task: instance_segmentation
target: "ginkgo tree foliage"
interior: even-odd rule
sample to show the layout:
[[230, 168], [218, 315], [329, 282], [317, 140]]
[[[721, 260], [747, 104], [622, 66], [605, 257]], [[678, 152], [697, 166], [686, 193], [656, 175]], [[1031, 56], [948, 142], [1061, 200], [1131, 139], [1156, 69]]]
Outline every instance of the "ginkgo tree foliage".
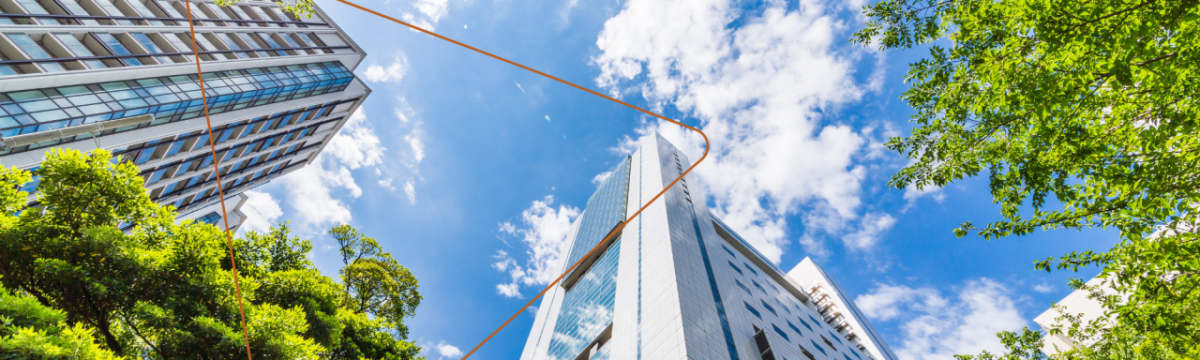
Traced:
[[[243, 303], [239, 304], [226, 236], [217, 227], [188, 220], [177, 223], [172, 207], [152, 203], [135, 166], [99, 149], [87, 155], [76, 150], [50, 150], [38, 173], [38, 192], [33, 204], [19, 187], [33, 179], [27, 171], [0, 167], [0, 358], [77, 359], [247, 359], [246, 337], [254, 359], [419, 359], [420, 348], [408, 339], [403, 322], [420, 303], [417, 279], [372, 240], [347, 251], [361, 253], [340, 270], [340, 282], [322, 274], [306, 257], [313, 244], [290, 234], [285, 222], [265, 233], [250, 232], [232, 243]], [[247, 330], [244, 334], [239, 307], [244, 307]], [[341, 224], [336, 233], [358, 233]]]
[[911, 64], [905, 79], [909, 86], [902, 98], [915, 109], [910, 135], [890, 139], [886, 146], [909, 157], [912, 162], [893, 176], [889, 184], [898, 188], [940, 187], [970, 177], [985, 176], [1003, 219], [979, 227], [968, 221], [954, 231], [959, 237], [973, 233], [990, 240], [1028, 234], [1038, 230], [1098, 228], [1119, 229], [1121, 242], [1110, 249], [1081, 249], [1061, 257], [1035, 261], [1036, 269], [1073, 271], [1085, 266], [1102, 266], [1102, 274], [1123, 297], [1106, 305], [1117, 327], [1163, 344], [1177, 355], [1197, 357], [1200, 334], [1200, 240], [1192, 226], [1200, 208], [1200, 110], [1200, 0], [882, 0], [864, 8], [868, 23], [852, 37], [854, 42], [883, 49], [928, 48], [928, 56]]

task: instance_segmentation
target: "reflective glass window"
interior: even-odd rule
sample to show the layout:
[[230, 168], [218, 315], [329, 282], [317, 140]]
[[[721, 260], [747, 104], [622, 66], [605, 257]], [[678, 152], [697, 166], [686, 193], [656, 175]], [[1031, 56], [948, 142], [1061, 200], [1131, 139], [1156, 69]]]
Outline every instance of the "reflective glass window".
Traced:
[[[116, 6], [112, 4], [110, 0], [93, 0], [95, 4], [102, 8], [109, 16], [122, 17], [128, 17], [129, 15], [122, 12]], [[134, 25], [133, 21], [127, 20], [122, 19], [120, 20], [113, 20], [121, 25]]]
[[[67, 33], [55, 33], [54, 36], [62, 43], [77, 57], [91, 57], [96, 55], [93, 52], [72, 35]], [[82, 60], [90, 69], [101, 69], [106, 67], [102, 61], [98, 60]]]
[[[105, 33], [94, 33], [95, 37], [111, 51], [115, 55], [133, 55], [116, 37], [111, 34]], [[132, 66], [139, 66], [143, 64], [140, 61], [132, 57], [120, 58], [126, 64]]]
[[[55, 57], [50, 54], [37, 42], [28, 35], [23, 33], [6, 33], [9, 39], [27, 55], [33, 59], [52, 59]], [[40, 62], [39, 65], [48, 72], [60, 72], [67, 70], [56, 62]]]

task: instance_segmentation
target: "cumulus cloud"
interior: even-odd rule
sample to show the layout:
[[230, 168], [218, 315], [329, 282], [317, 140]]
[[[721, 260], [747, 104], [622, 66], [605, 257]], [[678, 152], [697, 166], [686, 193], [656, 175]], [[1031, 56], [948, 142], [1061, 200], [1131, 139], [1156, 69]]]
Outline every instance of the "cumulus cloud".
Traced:
[[580, 209], [560, 204], [557, 209], [553, 207], [553, 196], [548, 195], [544, 199], [533, 201], [530, 207], [522, 212], [521, 224], [517, 225], [507, 222], [499, 224], [499, 229], [502, 233], [520, 237], [526, 249], [527, 258], [523, 266], [505, 251], [499, 249], [494, 257], [493, 267], [502, 272], [507, 271], [511, 277], [511, 282], [496, 285], [499, 294], [508, 297], [520, 297], [520, 286], [547, 285], [558, 275], [561, 256], [565, 252], [566, 242], [572, 223], [581, 213]]
[[329, 143], [322, 152], [322, 155], [330, 155], [333, 160], [353, 170], [382, 163], [386, 148], [382, 146], [380, 140], [374, 133], [374, 129], [365, 124], [366, 116], [361, 107], [359, 107], [335, 137]]
[[413, 159], [418, 163], [424, 159], [425, 155], [424, 148], [424, 144], [421, 140], [418, 134], [414, 130], [414, 133], [404, 137], [404, 141], [409, 144], [412, 154]]
[[415, 205], [416, 201], [416, 196], [414, 182], [412, 178], [406, 181], [404, 187], [404, 191], [411, 205]]
[[390, 191], [395, 191], [395, 187], [393, 185], [393, 180], [392, 178], [388, 178], [386, 179], [382, 179], [378, 181], [378, 183], [381, 187], [386, 189]]
[[[858, 99], [867, 89], [855, 82], [854, 75], [858, 59], [869, 53], [844, 45], [851, 28], [833, 15], [845, 10], [841, 4], [829, 6], [818, 1], [806, 1], [793, 11], [782, 1], [766, 2], [762, 12], [742, 13], [740, 2], [729, 0], [629, 0], [619, 14], [607, 20], [596, 44], [602, 52], [592, 60], [602, 71], [595, 81], [613, 94], [640, 93], [656, 110], [671, 105], [688, 116], [699, 119], [713, 146], [708, 160], [696, 170], [716, 205], [714, 212], [740, 233], [770, 260], [778, 262], [789, 241], [788, 216], [819, 211], [820, 216], [804, 219], [809, 248], [821, 248], [822, 238], [842, 236], [859, 217], [860, 193], [867, 169], [854, 161], [867, 155], [868, 137], [824, 115]], [[647, 122], [637, 133], [645, 137], [656, 130], [695, 160], [702, 152], [703, 140], [696, 134], [668, 123]], [[627, 152], [639, 140], [628, 138], [617, 148]], [[859, 236], [857, 245], [873, 245], [875, 238]], [[822, 221], [819, 227], [811, 226], [809, 219]], [[729, 25], [736, 20], [742, 25], [735, 28]], [[885, 217], [876, 217], [875, 226]]]
[[1049, 293], [1053, 291], [1054, 291], [1054, 286], [1051, 285], [1047, 283], [1043, 283], [1041, 284], [1035, 285], [1033, 288], [1034, 291], [1040, 293]]
[[463, 355], [462, 351], [458, 348], [452, 345], [446, 343], [443, 341], [434, 346], [438, 353], [442, 357], [457, 357]]
[[895, 218], [887, 214], [879, 213], [868, 213], [862, 219], [857, 230], [843, 237], [843, 240], [849, 248], [859, 250], [864, 250], [872, 248], [879, 239], [883, 232], [891, 228], [895, 223]]
[[947, 298], [939, 291], [930, 287], [913, 288], [902, 285], [880, 284], [869, 293], [856, 298], [855, 303], [871, 319], [880, 322], [899, 321], [899, 328], [903, 334], [899, 347], [893, 347], [899, 359], [953, 359], [953, 354], [974, 354], [985, 350], [996, 353], [1004, 348], [995, 334], [1001, 331], [1016, 331], [1028, 325], [1017, 309], [1011, 293], [1005, 286], [986, 278], [969, 281], [951, 297]]
[[360, 106], [350, 118], [339, 133], [334, 136], [322, 152], [312, 164], [279, 179], [287, 193], [288, 203], [296, 212], [301, 225], [318, 228], [333, 222], [349, 222], [351, 218], [350, 208], [339, 199], [334, 197], [333, 191], [343, 191], [352, 198], [361, 197], [362, 191], [350, 170], [379, 165], [383, 162], [385, 148], [381, 144], [373, 129], [365, 124], [366, 117]]
[[401, 9], [401, 18], [407, 22], [427, 30], [433, 31], [435, 26], [439, 21], [443, 17], [448, 13], [449, 0], [415, 0], [409, 7]]
[[609, 170], [598, 174], [592, 180], [593, 184], [600, 185], [612, 175], [613, 171]]
[[363, 74], [363, 78], [372, 83], [383, 82], [388, 82], [399, 83], [403, 78], [406, 73], [408, 66], [406, 57], [401, 52], [395, 56], [393, 63], [385, 67], [375, 64], [370, 65]]
[[279, 204], [270, 194], [252, 190], [243, 192], [248, 198], [240, 210], [246, 217], [238, 231], [242, 234], [249, 231], [264, 232], [269, 231], [270, 226], [274, 225], [277, 219], [283, 214]]
[[904, 190], [903, 198], [908, 202], [907, 206], [911, 207], [916, 200], [923, 197], [930, 197], [939, 203], [943, 201], [946, 195], [941, 191], [941, 187], [932, 185], [928, 185], [920, 189], [919, 189], [913, 184], [909, 184]]

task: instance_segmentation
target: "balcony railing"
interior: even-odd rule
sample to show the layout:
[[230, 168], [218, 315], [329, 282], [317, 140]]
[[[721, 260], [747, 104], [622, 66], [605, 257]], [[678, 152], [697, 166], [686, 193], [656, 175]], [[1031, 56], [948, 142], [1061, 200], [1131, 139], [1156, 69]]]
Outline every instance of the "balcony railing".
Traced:
[[[92, 60], [106, 60], [170, 56], [187, 56], [194, 55], [196, 52], [174, 52], [172, 53], [132, 54], [128, 55], [111, 55], [80, 57], [37, 59], [7, 60], [0, 61], [0, 65], [6, 65], [39, 63]], [[265, 52], [296, 50], [325, 50], [352, 49], [352, 46], [311, 46], [309, 47], [268, 48], [258, 49], [230, 50], [222, 50], [200, 51], [200, 54], [205, 55], [228, 53], [242, 53]]]
[[[32, 18], [58, 19], [79, 20], [112, 20], [167, 21], [187, 23], [190, 20], [186, 18], [162, 17], [145, 17], [111, 16], [75, 15], [33, 14], [22, 14], [0, 13], [0, 18], [17, 18], [21, 19]], [[327, 23], [298, 21], [261, 20], [226, 19], [195, 18], [191, 19], [199, 25], [203, 22], [220, 22], [254, 24], [283, 24], [313, 26], [331, 26]]]

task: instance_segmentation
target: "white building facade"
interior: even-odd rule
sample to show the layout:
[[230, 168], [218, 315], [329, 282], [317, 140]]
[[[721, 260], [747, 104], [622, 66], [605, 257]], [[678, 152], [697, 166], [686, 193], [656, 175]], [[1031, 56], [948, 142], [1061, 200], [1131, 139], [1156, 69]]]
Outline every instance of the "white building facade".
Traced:
[[[790, 274], [780, 270], [708, 211], [704, 204], [705, 196], [690, 173], [608, 241], [600, 243], [623, 221], [683, 172], [691, 162], [671, 144], [656, 134], [617, 166], [588, 202], [586, 209], [572, 226], [560, 271], [582, 258], [583, 263], [543, 298], [521, 360], [651, 359], [821, 360], [892, 360], [897, 359], [832, 279], [807, 259]], [[815, 270], [814, 278], [796, 278]], [[589, 257], [585, 255], [599, 244], [599, 249]], [[826, 293], [840, 298], [834, 303]], [[816, 303], [811, 294], [823, 296]]]
[[[177, 207], [180, 217], [215, 223], [225, 216], [235, 228], [245, 217], [237, 210], [246, 198], [242, 192], [299, 169], [313, 160], [371, 92], [352, 72], [366, 54], [317, 7], [312, 18], [295, 18], [270, 1], [244, 0], [223, 8], [210, 1], [191, 1], [198, 50], [194, 49], [186, 15], [190, 5], [180, 0], [0, 0], [0, 137], [9, 140], [41, 134], [67, 134], [34, 143], [0, 147], [0, 164], [32, 170], [36, 179], [23, 190], [36, 191], [38, 166], [52, 147], [67, 147], [87, 152], [102, 147], [139, 167], [154, 202]], [[221, 214], [194, 54], [199, 50], [210, 114], [228, 213]], [[132, 125], [78, 133], [108, 121], [125, 120], [152, 114], [152, 120]]]

